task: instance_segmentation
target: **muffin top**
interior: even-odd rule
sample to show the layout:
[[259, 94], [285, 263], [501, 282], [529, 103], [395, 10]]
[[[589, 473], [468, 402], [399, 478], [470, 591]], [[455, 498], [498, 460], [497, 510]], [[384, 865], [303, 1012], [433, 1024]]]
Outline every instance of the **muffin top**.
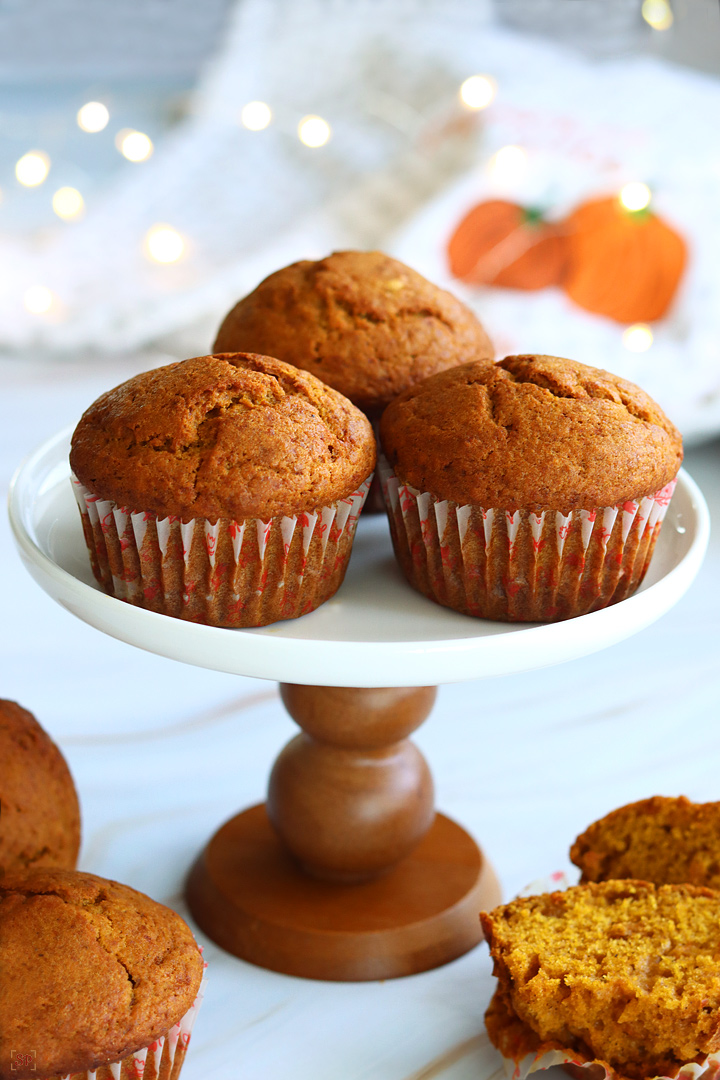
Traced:
[[349, 495], [375, 468], [376, 443], [368, 419], [345, 398], [312, 375], [270, 357], [241, 353], [198, 357], [142, 373], [100, 397], [85, 413], [73, 434], [70, 462], [76, 477], [94, 493], [127, 509], [149, 511], [160, 517], [174, 515], [186, 520], [202, 516], [210, 521], [291, 515], [323, 506]]
[[74, 868], [80, 845], [80, 815], [77, 795], [69, 769], [60, 751], [31, 713], [12, 701], [0, 700], [0, 882], [5, 872], [21, 871], [38, 866]]
[[[117, 1060], [151, 1043], [170, 1029], [193, 1004], [202, 978], [203, 961], [189, 928], [176, 913], [126, 886], [85, 873], [48, 868], [0, 880], [0, 1080], [39, 1076], [63, 1076]], [[11, 1071], [11, 1051], [34, 1051], [34, 1068]]]
[[694, 803], [683, 796], [673, 797], [654, 796], [619, 808], [589, 826], [575, 841], [570, 852], [570, 858], [582, 871], [584, 881], [633, 878], [651, 881], [657, 885], [673, 883], [686, 883], [720, 889], [720, 802]]
[[219, 329], [214, 351], [251, 350], [275, 356], [313, 373], [370, 414], [377, 413], [403, 390], [436, 372], [475, 359], [492, 359], [493, 349], [487, 334], [473, 313], [451, 294], [439, 288], [408, 267], [380, 252], [342, 251], [321, 260], [297, 262], [269, 276], [228, 314]]
[[386, 456], [401, 480], [438, 498], [513, 511], [520, 509], [569, 511], [605, 507], [654, 493], [675, 477], [683, 457], [680, 435], [653, 400], [635, 385], [605, 371], [567, 359], [538, 355], [509, 356], [496, 364], [470, 363], [438, 374], [402, 394], [386, 410], [381, 421], [381, 439]]
[[565, 891], [519, 899], [480, 916], [499, 980], [498, 992], [515, 1015], [545, 1044], [551, 1043], [610, 1064], [624, 1075], [638, 1078], [675, 1075], [679, 1065], [720, 1049], [720, 974], [716, 960], [720, 946], [720, 893], [688, 885], [655, 886], [643, 881], [612, 881], [576, 886]]

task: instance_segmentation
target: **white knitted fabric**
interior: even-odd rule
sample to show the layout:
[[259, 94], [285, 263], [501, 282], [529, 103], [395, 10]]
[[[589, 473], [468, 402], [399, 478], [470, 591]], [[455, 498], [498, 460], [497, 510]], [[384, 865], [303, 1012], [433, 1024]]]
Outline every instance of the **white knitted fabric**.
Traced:
[[[720, 198], [720, 158], [716, 137], [720, 84], [712, 78], [641, 57], [597, 61], [491, 23], [487, 5], [467, 0], [245, 0], [236, 8], [222, 51], [198, 88], [190, 118], [157, 143], [154, 156], [103, 194], [76, 225], [61, 224], [45, 240], [5, 238], [0, 300], [0, 351], [69, 354], [149, 349], [180, 356], [209, 350], [224, 311], [268, 273], [294, 259], [320, 256], [343, 246], [384, 247], [469, 301], [485, 321], [500, 353], [529, 350], [552, 352], [608, 368], [638, 381], [661, 402], [687, 435], [697, 438], [720, 429]], [[498, 290], [470, 290], [448, 278], [444, 249], [450, 232], [468, 206], [492, 193], [544, 205], [560, 216], [580, 199], [615, 191], [629, 179], [652, 185], [655, 207], [685, 235], [691, 247], [691, 263], [672, 313], [653, 327], [654, 343], [646, 353], [632, 354], [622, 344], [622, 327], [579, 310], [557, 289], [528, 294]], [[153, 264], [143, 252], [144, 235], [156, 222], [172, 225], [187, 241], [184, 257], [172, 265]], [[470, 113], [459, 104], [457, 90], [464, 77], [481, 71], [498, 82], [497, 100], [483, 113]], [[515, 179], [499, 178], [487, 167], [493, 153], [506, 144], [521, 144], [527, 151], [527, 167]], [[297, 138], [297, 123], [309, 112], [323, 116], [332, 125], [332, 140], [321, 149], [306, 148]], [[267, 130], [249, 133], [238, 123], [241, 106], [254, 98], [269, 102], [275, 117]], [[51, 289], [58, 300], [46, 315], [31, 315], [23, 306], [24, 291], [37, 283]]]

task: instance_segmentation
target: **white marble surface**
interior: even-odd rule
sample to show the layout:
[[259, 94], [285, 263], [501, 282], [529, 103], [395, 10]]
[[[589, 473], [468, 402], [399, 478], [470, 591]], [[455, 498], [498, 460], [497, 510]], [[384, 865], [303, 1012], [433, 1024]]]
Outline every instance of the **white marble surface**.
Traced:
[[[526, 674], [446, 686], [417, 738], [434, 771], [439, 807], [460, 821], [478, 838], [499, 872], [506, 898], [548, 870], [568, 868], [567, 849], [578, 831], [604, 812], [625, 802], [656, 793], [684, 793], [697, 800], [720, 798], [718, 611], [720, 603], [720, 539], [713, 537], [704, 567], [692, 589], [667, 616], [632, 639], [587, 658]], [[185, 913], [182, 885], [187, 868], [209, 833], [238, 808], [261, 799], [271, 761], [295, 728], [281, 707], [274, 684], [179, 665], [105, 637], [60, 609], [35, 585], [19, 563], [5, 519], [0, 522], [1, 611], [0, 694], [28, 706], [63, 748], [76, 778], [85, 818], [81, 868], [122, 880]], [[482, 945], [460, 960], [434, 972], [384, 983], [324, 984], [284, 977], [252, 967], [205, 943], [210, 982], [183, 1075], [188, 1080], [454, 1080], [487, 1080], [499, 1064], [483, 1035], [482, 1014], [491, 994], [490, 962]], [[157, 360], [139, 359], [91, 365], [0, 361], [0, 470], [4, 487], [22, 456], [80, 413], [98, 393]], [[690, 451], [685, 464], [704, 492], [714, 516], [720, 511], [720, 443]]]

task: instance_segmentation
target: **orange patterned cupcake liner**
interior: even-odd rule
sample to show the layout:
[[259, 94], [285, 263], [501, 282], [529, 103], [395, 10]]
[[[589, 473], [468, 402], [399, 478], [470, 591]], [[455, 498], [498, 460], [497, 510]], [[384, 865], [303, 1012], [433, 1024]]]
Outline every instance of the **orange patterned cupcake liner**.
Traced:
[[107, 593], [132, 604], [189, 621], [227, 627], [253, 627], [300, 616], [313, 610], [334, 594], [342, 582], [351, 551], [357, 521], [372, 480], [372, 473], [356, 490], [331, 505], [297, 515], [235, 521], [223, 518], [214, 523], [199, 517], [186, 522], [175, 516], [160, 518], [149, 512], [131, 510], [94, 494], [72, 477], [93, 572]]
[[378, 466], [395, 552], [410, 584], [432, 600], [472, 616], [507, 621], [556, 621], [599, 609], [628, 597], [643, 581], [675, 484], [675, 479], [653, 495], [611, 507], [574, 511], [566, 515], [555, 511], [534, 512], [458, 504], [450, 500], [440, 500], [401, 481], [382, 457]]

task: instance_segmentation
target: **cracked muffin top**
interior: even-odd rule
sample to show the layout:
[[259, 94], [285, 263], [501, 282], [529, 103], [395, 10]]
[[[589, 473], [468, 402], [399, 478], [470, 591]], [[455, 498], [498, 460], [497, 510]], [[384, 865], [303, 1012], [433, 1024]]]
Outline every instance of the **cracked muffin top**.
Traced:
[[403, 390], [436, 372], [471, 360], [492, 359], [494, 352], [484, 328], [472, 312], [450, 293], [442, 290], [405, 265], [381, 252], [341, 251], [315, 262], [302, 260], [272, 274], [228, 313], [218, 333], [213, 351], [250, 350], [274, 356], [309, 371], [341, 392], [371, 416], [378, 413]]
[[0, 882], [5, 872], [21, 871], [40, 866], [74, 868], [80, 845], [80, 815], [77, 795], [69, 769], [60, 751], [31, 713], [12, 701], [0, 700]]
[[637, 386], [605, 371], [566, 359], [540, 355], [517, 355], [492, 364], [470, 363], [438, 374], [402, 394], [385, 410], [380, 427], [383, 450], [401, 480], [440, 499], [507, 510], [560, 511], [606, 507], [655, 493], [676, 476], [682, 459], [681, 436], [656, 403]]
[[680, 1066], [720, 1049], [720, 974], [717, 959], [720, 948], [720, 893], [688, 885], [667, 885], [657, 888], [646, 882], [629, 880], [587, 884], [558, 892], [519, 899], [480, 916], [498, 979], [497, 992], [485, 1019], [491, 1039], [506, 1057], [518, 1060], [526, 1054], [562, 1047], [575, 1060], [608, 1063], [619, 1076], [635, 1078], [676, 1075]]
[[[34, 1076], [64, 1076], [119, 1060], [165, 1034], [193, 1004], [203, 975], [203, 960], [189, 928], [177, 914], [131, 888], [90, 874], [49, 868], [0, 879], [0, 1080]], [[12, 1069], [11, 1051], [36, 1055], [32, 1070]]]
[[592, 824], [574, 841], [569, 857], [582, 871], [582, 881], [634, 878], [650, 881], [656, 884], [686, 883], [720, 890], [720, 802], [694, 803], [683, 796], [673, 797], [654, 796], [619, 808]]
[[142, 373], [100, 397], [84, 414], [73, 435], [70, 462], [76, 477], [94, 493], [127, 509], [148, 511], [162, 518], [173, 514], [187, 521], [196, 517], [238, 520], [296, 514], [329, 504], [350, 494], [373, 470], [377, 451], [369, 420], [345, 398], [310, 374], [273, 358], [246, 353], [198, 357]]

